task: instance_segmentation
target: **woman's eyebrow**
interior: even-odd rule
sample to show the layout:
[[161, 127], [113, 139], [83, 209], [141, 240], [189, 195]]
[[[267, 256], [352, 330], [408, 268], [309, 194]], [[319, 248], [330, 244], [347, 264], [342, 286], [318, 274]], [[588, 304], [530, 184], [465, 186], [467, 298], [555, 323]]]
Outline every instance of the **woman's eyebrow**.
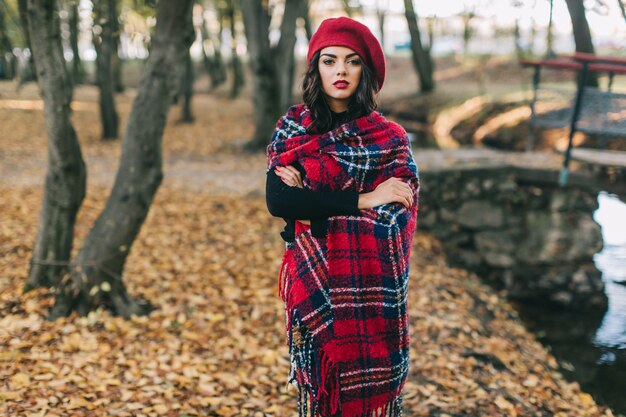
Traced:
[[[333, 54], [328, 53], [324, 53], [320, 55], [323, 56], [328, 56], [333, 58], [337, 58], [337, 56]], [[346, 58], [349, 58], [354, 56], [358, 56], [358, 53], [351, 53], [346, 56]]]

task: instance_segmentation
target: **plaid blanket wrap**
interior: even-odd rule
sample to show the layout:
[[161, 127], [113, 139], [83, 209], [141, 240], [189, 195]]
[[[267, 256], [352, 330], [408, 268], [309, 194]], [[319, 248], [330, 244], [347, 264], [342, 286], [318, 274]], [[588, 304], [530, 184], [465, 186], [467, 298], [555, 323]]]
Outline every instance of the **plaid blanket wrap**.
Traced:
[[330, 218], [327, 237], [313, 238], [307, 225], [296, 221], [295, 240], [287, 243], [279, 275], [279, 293], [286, 306], [286, 326], [291, 364], [288, 382], [298, 386], [298, 409], [300, 417], [341, 415], [345, 417], [402, 416], [402, 390], [409, 370], [409, 327], [407, 311], [407, 298], [409, 259], [418, 210], [419, 177], [405, 130], [376, 112], [346, 123], [324, 134], [308, 134], [305, 129], [311, 122], [309, 109], [303, 104], [292, 107], [278, 122], [267, 151], [269, 169], [299, 161], [305, 169], [304, 187], [313, 190], [370, 192], [383, 181], [393, 176], [400, 177], [410, 185], [414, 193], [413, 205], [408, 209], [396, 202], [364, 210], [357, 216], [334, 216]]

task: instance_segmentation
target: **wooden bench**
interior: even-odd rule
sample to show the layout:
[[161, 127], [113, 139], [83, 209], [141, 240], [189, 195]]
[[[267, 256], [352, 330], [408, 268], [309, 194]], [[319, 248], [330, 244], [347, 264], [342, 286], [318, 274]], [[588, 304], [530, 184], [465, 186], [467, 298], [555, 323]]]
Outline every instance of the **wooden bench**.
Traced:
[[[566, 185], [569, 177], [569, 163], [572, 159], [591, 164], [626, 168], [626, 152], [597, 149], [573, 149], [573, 136], [578, 131], [602, 136], [600, 147], [605, 148], [608, 137], [617, 137], [626, 138], [626, 93], [613, 91], [613, 82], [615, 75], [626, 75], [626, 59], [611, 57], [603, 57], [591, 54], [578, 53], [571, 55], [561, 56], [553, 59], [533, 61], [520, 61], [521, 65], [534, 68], [533, 81], [533, 98], [531, 102], [531, 127], [526, 149], [532, 149], [534, 140], [533, 127], [556, 128], [569, 128], [568, 147], [562, 151], [565, 155], [559, 178], [559, 184]], [[542, 68], [577, 72], [577, 86], [576, 90], [557, 86], [541, 86], [540, 80]], [[608, 73], [608, 85], [606, 90], [586, 86], [588, 77], [591, 71]]]

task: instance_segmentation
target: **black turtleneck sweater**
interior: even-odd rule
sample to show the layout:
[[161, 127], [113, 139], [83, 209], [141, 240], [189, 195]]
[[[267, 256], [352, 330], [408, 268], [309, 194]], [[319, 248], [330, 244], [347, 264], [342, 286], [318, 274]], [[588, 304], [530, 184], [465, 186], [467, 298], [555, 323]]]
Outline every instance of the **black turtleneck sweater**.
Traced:
[[[307, 219], [311, 221], [311, 234], [316, 237], [324, 237], [328, 229], [328, 217], [339, 215], [357, 215], [361, 212], [358, 208], [358, 191], [350, 191], [329, 192], [325, 191], [314, 191], [286, 185], [273, 169], [267, 172], [266, 185], [266, 202], [269, 212], [274, 216], [283, 218], [286, 224], [281, 236], [285, 241], [293, 241], [295, 233], [295, 219]], [[347, 112], [337, 113], [332, 112], [333, 129], [344, 121]], [[306, 173], [301, 165], [297, 162], [292, 165], [300, 172], [303, 179]]]

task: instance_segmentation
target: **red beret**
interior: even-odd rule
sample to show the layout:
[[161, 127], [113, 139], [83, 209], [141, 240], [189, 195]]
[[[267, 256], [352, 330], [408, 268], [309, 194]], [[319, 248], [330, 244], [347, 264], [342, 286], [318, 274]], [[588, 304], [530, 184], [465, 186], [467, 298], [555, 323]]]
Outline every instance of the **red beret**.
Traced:
[[339, 17], [325, 19], [310, 40], [307, 58], [309, 65], [314, 54], [321, 49], [328, 46], [344, 46], [356, 51], [359, 55], [375, 73], [378, 83], [378, 90], [381, 89], [385, 78], [386, 68], [385, 57], [381, 46], [377, 39], [371, 32], [368, 27], [353, 19], [346, 17]]

